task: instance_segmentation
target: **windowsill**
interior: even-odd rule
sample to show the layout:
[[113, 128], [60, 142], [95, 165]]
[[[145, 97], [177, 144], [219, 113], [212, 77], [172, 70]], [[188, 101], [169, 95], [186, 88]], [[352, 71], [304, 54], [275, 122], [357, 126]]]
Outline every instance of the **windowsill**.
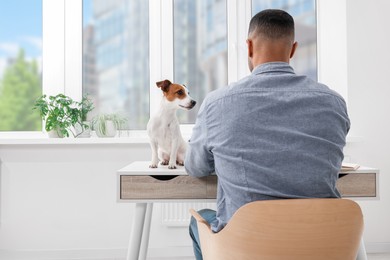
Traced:
[[[147, 135], [146, 131], [131, 131], [124, 134], [123, 133], [118, 137], [114, 137], [100, 138], [94, 135], [89, 138], [48, 138], [47, 135], [43, 134], [42, 133], [28, 136], [29, 135], [9, 136], [0, 136], [0, 145], [66, 145], [77, 145], [112, 144], [149, 144], [149, 138]], [[363, 141], [363, 137], [359, 136], [347, 136], [347, 143], [355, 143]], [[188, 133], [183, 133], [184, 140], [189, 140], [191, 135]]]
[[53, 145], [64, 144], [68, 145], [75, 144], [142, 144], [150, 142], [145, 131], [134, 131], [132, 132], [128, 132], [122, 133], [117, 137], [111, 137], [101, 138], [97, 137], [95, 133], [92, 133], [92, 136], [88, 138], [75, 138], [71, 137], [65, 138], [50, 138], [44, 133], [40, 132], [25, 134], [20, 134], [8, 135], [0, 136], [0, 145]]
[[[90, 138], [75, 138], [71, 137], [67, 138], [50, 138], [45, 134], [41, 133], [37, 133], [30, 135], [8, 135], [0, 136], [0, 145], [77, 145], [112, 144], [149, 144], [149, 138], [146, 131], [128, 131], [130, 132], [121, 133], [120, 136], [114, 137], [109, 137], [103, 138], [97, 137], [94, 132]], [[183, 133], [184, 140], [189, 140], [190, 134]]]
[[132, 137], [122, 137], [104, 138], [100, 138], [93, 137], [89, 138], [25, 138], [15, 139], [17, 138], [9, 139], [0, 139], [0, 145], [53, 145], [64, 144], [68, 145], [75, 144], [145, 144], [149, 142], [147, 138], [137, 137], [138, 138]]

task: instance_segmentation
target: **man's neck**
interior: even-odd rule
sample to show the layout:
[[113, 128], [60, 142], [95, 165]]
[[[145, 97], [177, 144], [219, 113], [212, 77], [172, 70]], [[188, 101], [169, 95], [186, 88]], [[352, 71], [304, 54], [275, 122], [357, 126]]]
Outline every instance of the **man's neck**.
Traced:
[[252, 59], [253, 67], [255, 67], [265, 63], [274, 62], [284, 62], [289, 63], [290, 61], [290, 55], [291, 51], [288, 47], [287, 48], [285, 43], [281, 42], [269, 41], [265, 41], [267, 42], [260, 42], [262, 43], [256, 42], [254, 44], [253, 57]]

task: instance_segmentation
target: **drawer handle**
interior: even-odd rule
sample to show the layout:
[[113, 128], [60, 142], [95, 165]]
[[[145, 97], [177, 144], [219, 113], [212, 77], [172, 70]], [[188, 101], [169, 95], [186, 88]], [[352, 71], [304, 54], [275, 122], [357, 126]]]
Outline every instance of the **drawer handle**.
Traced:
[[339, 179], [348, 175], [350, 174], [339, 174], [338, 176], [338, 180]]
[[151, 177], [158, 180], [162, 181], [166, 181], [171, 180], [179, 176], [180, 175], [150, 175], [150, 177]]

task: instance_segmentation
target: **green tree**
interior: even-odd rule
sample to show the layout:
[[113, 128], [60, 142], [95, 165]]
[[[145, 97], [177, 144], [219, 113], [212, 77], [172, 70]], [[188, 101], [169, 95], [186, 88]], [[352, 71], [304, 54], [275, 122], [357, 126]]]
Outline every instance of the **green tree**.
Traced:
[[0, 131], [38, 131], [42, 129], [42, 124], [38, 113], [33, 113], [32, 108], [36, 99], [42, 95], [41, 78], [36, 60], [26, 62], [24, 50], [22, 48], [12, 65], [7, 68], [0, 83]]

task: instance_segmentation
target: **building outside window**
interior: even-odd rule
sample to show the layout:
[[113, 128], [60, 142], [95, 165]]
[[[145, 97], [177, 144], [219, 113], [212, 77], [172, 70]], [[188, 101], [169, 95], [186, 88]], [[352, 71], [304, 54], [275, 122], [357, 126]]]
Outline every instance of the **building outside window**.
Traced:
[[[148, 1], [136, 0], [118, 0], [114, 1], [92, 0], [83, 0], [84, 25], [83, 48], [83, 94], [90, 94], [97, 108], [95, 113], [101, 112], [105, 113], [120, 112], [128, 118], [128, 129], [145, 129], [149, 116], [149, 87], [155, 83], [149, 81], [149, 46]], [[226, 86], [228, 82], [227, 0], [173, 0], [173, 77], [172, 81], [187, 85], [193, 98], [199, 102], [192, 111], [178, 111], [180, 123], [195, 123], [197, 113], [205, 96], [211, 91], [220, 87]], [[297, 52], [291, 63], [298, 74], [304, 74], [316, 80], [317, 74], [315, 0], [252, 0], [252, 14], [267, 8], [277, 8], [285, 10], [292, 14], [296, 22], [296, 38], [299, 44]]]
[[99, 0], [83, 0], [83, 95], [88, 95], [93, 101], [96, 108], [91, 116], [101, 113], [118, 113], [128, 119], [128, 129], [146, 129], [146, 125], [149, 118], [149, 48], [149, 19], [148, 15], [149, 1], [141, 0], [117, 0], [113, 1]]
[[180, 83], [187, 85], [191, 93], [191, 97], [198, 101], [196, 107], [190, 111], [179, 111], [179, 121], [182, 123], [195, 123], [197, 113], [206, 94], [222, 86], [226, 86], [228, 81], [227, 72], [228, 68], [227, 55], [227, 5], [226, 0], [201, 0], [197, 1], [185, 0], [174, 0], [174, 81]]
[[[88, 94], [93, 100], [97, 108], [94, 113], [108, 113], [119, 112], [127, 117], [129, 124], [128, 129], [145, 129], [149, 116], [149, 86], [154, 83], [149, 82], [149, 46], [148, 1], [142, 0], [118, 0], [114, 1], [92, 0], [83, 0], [83, 95]], [[212, 90], [227, 84], [227, 32], [226, 1], [214, 0], [191, 1], [187, 0], [173, 0], [174, 62], [174, 82], [187, 85], [191, 92], [191, 96], [199, 102], [193, 111], [179, 112], [180, 123], [194, 123], [199, 107], [206, 94]]]
[[38, 113], [32, 111], [33, 103], [42, 93], [42, 79], [41, 81], [42, 70], [42, 0], [13, 0], [13, 1], [0, 1], [0, 110], [0, 131], [40, 131], [42, 128], [41, 120]]

